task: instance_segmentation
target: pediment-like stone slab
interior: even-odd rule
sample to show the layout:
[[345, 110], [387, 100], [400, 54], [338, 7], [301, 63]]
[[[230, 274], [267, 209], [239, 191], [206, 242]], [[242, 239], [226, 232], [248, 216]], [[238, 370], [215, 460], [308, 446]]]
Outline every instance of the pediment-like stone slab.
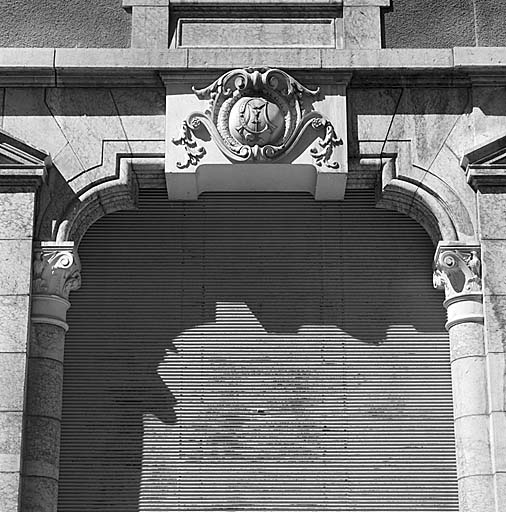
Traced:
[[461, 165], [466, 171], [468, 183], [476, 190], [485, 187], [502, 187], [506, 186], [506, 134], [498, 138], [492, 140], [473, 149], [464, 155], [461, 161]]

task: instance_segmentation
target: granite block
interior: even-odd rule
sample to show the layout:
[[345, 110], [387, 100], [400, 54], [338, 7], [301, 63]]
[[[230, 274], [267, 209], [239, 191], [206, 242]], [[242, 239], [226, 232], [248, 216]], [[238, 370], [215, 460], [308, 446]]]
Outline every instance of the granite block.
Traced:
[[376, 6], [365, 6], [365, 5], [349, 7], [345, 5], [343, 9], [344, 35], [344, 45], [346, 49], [377, 49], [381, 48], [381, 31], [380, 8]]
[[28, 295], [12, 295], [10, 296], [0, 296], [0, 316], [1, 320], [0, 337], [0, 352], [26, 352], [27, 348], [29, 313], [29, 299]]
[[494, 496], [494, 487], [492, 475], [476, 475], [464, 478], [460, 478], [458, 482], [459, 494], [459, 512], [496, 512]]
[[33, 226], [34, 210], [35, 194], [30, 192], [21, 192], [17, 193], [4, 193], [0, 194], [0, 239], [12, 239], [31, 238], [33, 234]]
[[485, 295], [506, 295], [506, 240], [487, 240], [482, 240], [483, 283]]
[[454, 417], [457, 419], [471, 415], [483, 415], [488, 413], [487, 381], [486, 362], [485, 357], [466, 357], [455, 360], [451, 364], [453, 391]]
[[22, 480], [21, 501], [21, 510], [24, 512], [56, 512], [58, 497], [58, 481], [52, 478], [24, 475]]
[[23, 423], [23, 415], [21, 412], [17, 413], [13, 412], [0, 412], [0, 475], [4, 472], [16, 472], [20, 471], [21, 465], [21, 443]]
[[82, 163], [77, 156], [76, 151], [71, 143], [67, 143], [61, 150], [52, 157], [53, 164], [61, 175], [66, 181], [70, 181], [85, 171], [85, 169]]
[[64, 329], [56, 325], [41, 323], [31, 323], [30, 346], [30, 357], [37, 358], [45, 358], [54, 360], [63, 364], [64, 351], [65, 333]]
[[468, 322], [468, 323], [457, 324], [451, 328], [449, 336], [450, 338], [450, 358], [452, 362], [460, 358], [474, 356], [484, 356], [485, 352], [484, 341], [484, 330], [482, 324]]
[[477, 194], [480, 224], [480, 235], [482, 239], [506, 239], [506, 193], [496, 193], [488, 194]]
[[32, 241], [28, 239], [16, 240], [0, 240], [0, 295], [13, 295], [26, 294], [30, 293], [32, 249]]
[[0, 353], [0, 411], [22, 411], [24, 407], [25, 378], [26, 370], [26, 355], [14, 353]]
[[468, 416], [456, 419], [455, 424], [456, 451], [457, 459], [457, 474], [459, 479], [466, 477], [480, 475], [490, 475], [492, 472], [489, 432], [489, 415], [481, 415], [479, 416]]
[[63, 363], [50, 359], [43, 359], [30, 356], [28, 363], [28, 378], [26, 410], [28, 415], [35, 416], [42, 416], [60, 419], [61, 415], [62, 392], [63, 386]]
[[26, 433], [24, 441], [23, 470], [23, 475], [46, 477], [56, 479], [58, 478], [59, 457], [60, 435], [60, 422], [51, 418], [26, 416]]
[[19, 472], [0, 472], [0, 510], [3, 512], [19, 512], [19, 498], [20, 476]]
[[494, 353], [506, 352], [506, 296], [496, 295], [484, 295], [484, 302], [485, 330], [486, 334], [485, 339], [486, 347], [486, 351]]

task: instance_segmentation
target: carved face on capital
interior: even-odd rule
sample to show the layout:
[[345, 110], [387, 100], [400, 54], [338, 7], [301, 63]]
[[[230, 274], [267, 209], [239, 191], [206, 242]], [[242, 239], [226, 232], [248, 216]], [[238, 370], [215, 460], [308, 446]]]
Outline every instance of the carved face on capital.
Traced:
[[244, 97], [235, 103], [231, 110], [229, 120], [229, 128], [232, 135], [239, 143], [251, 146], [264, 146], [268, 144], [273, 144], [281, 137], [284, 132], [284, 117], [279, 107], [274, 103], [262, 97]]

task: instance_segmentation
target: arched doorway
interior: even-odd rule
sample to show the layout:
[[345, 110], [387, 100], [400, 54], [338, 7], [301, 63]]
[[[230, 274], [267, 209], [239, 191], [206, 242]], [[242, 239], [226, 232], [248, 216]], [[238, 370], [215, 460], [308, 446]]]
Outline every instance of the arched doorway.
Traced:
[[[373, 190], [350, 190], [344, 202], [315, 202], [309, 195], [280, 193], [205, 194], [196, 202], [168, 202], [164, 190], [141, 190], [138, 210], [106, 216], [90, 228], [79, 248], [83, 269], [83, 286], [73, 294], [65, 352], [59, 511], [90, 510], [130, 511], [181, 510], [410, 510], [423, 511], [458, 510], [457, 498], [448, 341], [439, 295], [432, 288], [430, 280], [433, 247], [424, 229], [402, 214], [375, 209]], [[208, 357], [216, 361], [208, 377], [189, 373], [197, 395], [208, 397], [208, 405], [169, 386], [173, 354], [183, 354], [191, 346], [198, 346], [198, 358]], [[224, 360], [202, 348], [227, 342], [230, 349]], [[193, 420], [193, 437], [178, 427]], [[208, 416], [207, 428], [198, 427], [203, 410]], [[240, 339], [247, 360], [237, 360]], [[222, 304], [221, 317], [216, 315], [216, 304]]]

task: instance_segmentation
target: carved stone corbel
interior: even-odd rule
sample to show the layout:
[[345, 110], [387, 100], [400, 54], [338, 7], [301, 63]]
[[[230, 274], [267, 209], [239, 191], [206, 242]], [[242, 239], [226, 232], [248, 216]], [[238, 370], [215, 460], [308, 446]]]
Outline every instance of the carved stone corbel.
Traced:
[[32, 322], [54, 324], [67, 330], [66, 313], [71, 304], [68, 300], [70, 292], [78, 289], [81, 283], [80, 268], [80, 262], [73, 242], [60, 243], [50, 242], [43, 242], [35, 248], [34, 254], [32, 296]]
[[444, 305], [447, 310], [448, 318], [446, 325], [447, 330], [460, 323], [469, 322], [483, 323], [483, 300], [481, 270], [481, 249], [479, 245], [469, 245], [456, 243], [440, 242], [436, 251], [434, 262], [433, 284], [436, 289], [444, 289], [446, 298]]

